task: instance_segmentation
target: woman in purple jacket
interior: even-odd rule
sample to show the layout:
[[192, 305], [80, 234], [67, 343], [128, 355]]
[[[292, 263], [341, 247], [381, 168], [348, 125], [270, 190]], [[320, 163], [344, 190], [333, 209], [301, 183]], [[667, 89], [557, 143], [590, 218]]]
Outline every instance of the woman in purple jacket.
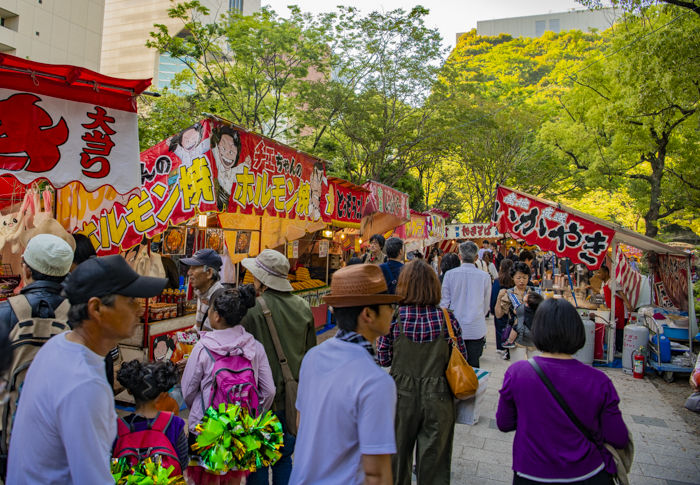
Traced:
[[540, 305], [533, 319], [532, 334], [535, 345], [543, 353], [534, 359], [573, 412], [589, 431], [602, 441], [597, 445], [588, 440], [562, 409], [528, 361], [516, 362], [508, 368], [505, 374], [496, 416], [498, 428], [504, 432], [516, 430], [513, 446], [514, 484], [559, 483], [596, 485], [612, 483], [611, 475], [617, 473], [613, 458], [601, 445], [605, 442], [622, 449], [628, 444], [628, 431], [618, 406], [619, 398], [611, 380], [602, 372], [573, 359], [572, 355], [585, 344], [584, 326], [574, 307], [564, 299], [550, 299]]

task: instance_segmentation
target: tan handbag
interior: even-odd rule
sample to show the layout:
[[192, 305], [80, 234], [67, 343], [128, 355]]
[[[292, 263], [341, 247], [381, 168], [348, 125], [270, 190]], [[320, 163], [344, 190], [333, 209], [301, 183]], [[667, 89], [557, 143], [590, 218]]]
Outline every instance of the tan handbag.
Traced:
[[451, 341], [451, 354], [446, 371], [446, 377], [453, 394], [458, 399], [462, 400], [472, 397], [477, 391], [479, 384], [478, 379], [473, 368], [469, 365], [459, 349], [458, 343], [453, 331], [450, 318], [446, 309], [442, 308]]

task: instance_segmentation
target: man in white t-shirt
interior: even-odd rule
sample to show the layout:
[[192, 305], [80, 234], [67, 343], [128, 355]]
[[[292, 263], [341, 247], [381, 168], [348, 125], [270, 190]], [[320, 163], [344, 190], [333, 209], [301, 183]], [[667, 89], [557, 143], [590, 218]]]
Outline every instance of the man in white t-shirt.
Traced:
[[329, 295], [324, 300], [333, 307], [339, 330], [335, 336], [309, 351], [302, 362], [296, 407], [298, 411], [299, 428], [290, 483], [294, 485], [311, 484], [352, 485], [370, 482], [379, 485], [392, 484], [391, 457], [396, 451], [394, 426], [396, 397], [394, 380], [376, 364], [371, 342], [388, 333], [393, 315], [393, 305], [402, 297], [387, 294], [387, 286], [381, 269], [373, 264], [347, 266], [334, 274]]
[[11, 437], [7, 483], [15, 485], [31, 484], [54, 485], [84, 484], [97, 485], [115, 484], [110, 472], [111, 447], [116, 437], [116, 417], [112, 390], [105, 377], [104, 356], [122, 340], [131, 336], [139, 321], [141, 310], [135, 297], [152, 297], [161, 293], [168, 280], [141, 276], [131, 269], [123, 257], [117, 255], [101, 258], [91, 258], [79, 265], [64, 281], [64, 291], [71, 305], [69, 320], [72, 331], [57, 335], [44, 344], [35, 357], [25, 379]]

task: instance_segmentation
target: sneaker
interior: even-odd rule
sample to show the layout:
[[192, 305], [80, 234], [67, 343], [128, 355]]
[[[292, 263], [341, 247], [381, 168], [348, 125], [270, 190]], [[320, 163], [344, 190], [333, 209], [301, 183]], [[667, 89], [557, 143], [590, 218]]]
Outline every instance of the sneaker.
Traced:
[[510, 360], [510, 355], [508, 350], [507, 349], [503, 355], [502, 354], [502, 359], [505, 360]]
[[516, 347], [514, 343], [507, 342], [503, 342], [502, 345], [502, 346], [504, 349], [508, 349], [515, 348]]

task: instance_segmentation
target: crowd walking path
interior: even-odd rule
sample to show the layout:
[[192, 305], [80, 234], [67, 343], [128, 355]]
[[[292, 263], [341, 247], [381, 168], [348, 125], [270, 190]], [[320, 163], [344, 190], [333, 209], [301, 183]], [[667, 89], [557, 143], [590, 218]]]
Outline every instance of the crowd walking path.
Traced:
[[[642, 380], [636, 379], [619, 369], [600, 368], [611, 378], [620, 397], [624, 421], [632, 432], [635, 446], [635, 456], [630, 478], [631, 485], [675, 485], [700, 484], [700, 437], [697, 433], [698, 426], [693, 426], [693, 422], [700, 424], [700, 417], [682, 408], [682, 402], [677, 406], [670, 405], [662, 396], [663, 389], [658, 389], [653, 380], [661, 381], [659, 377], [646, 377]], [[452, 484], [492, 485], [512, 483], [513, 473], [511, 469], [513, 433], [502, 433], [497, 429], [495, 418], [500, 389], [509, 361], [504, 361], [496, 351], [492, 319], [488, 319], [487, 347], [480, 360], [481, 368], [490, 371], [488, 386], [480, 403], [480, 420], [475, 426], [456, 424], [452, 468]], [[687, 396], [691, 392], [686, 378], [681, 377], [675, 386], [685, 386]], [[688, 413], [692, 415], [685, 420], [681, 413]]]

